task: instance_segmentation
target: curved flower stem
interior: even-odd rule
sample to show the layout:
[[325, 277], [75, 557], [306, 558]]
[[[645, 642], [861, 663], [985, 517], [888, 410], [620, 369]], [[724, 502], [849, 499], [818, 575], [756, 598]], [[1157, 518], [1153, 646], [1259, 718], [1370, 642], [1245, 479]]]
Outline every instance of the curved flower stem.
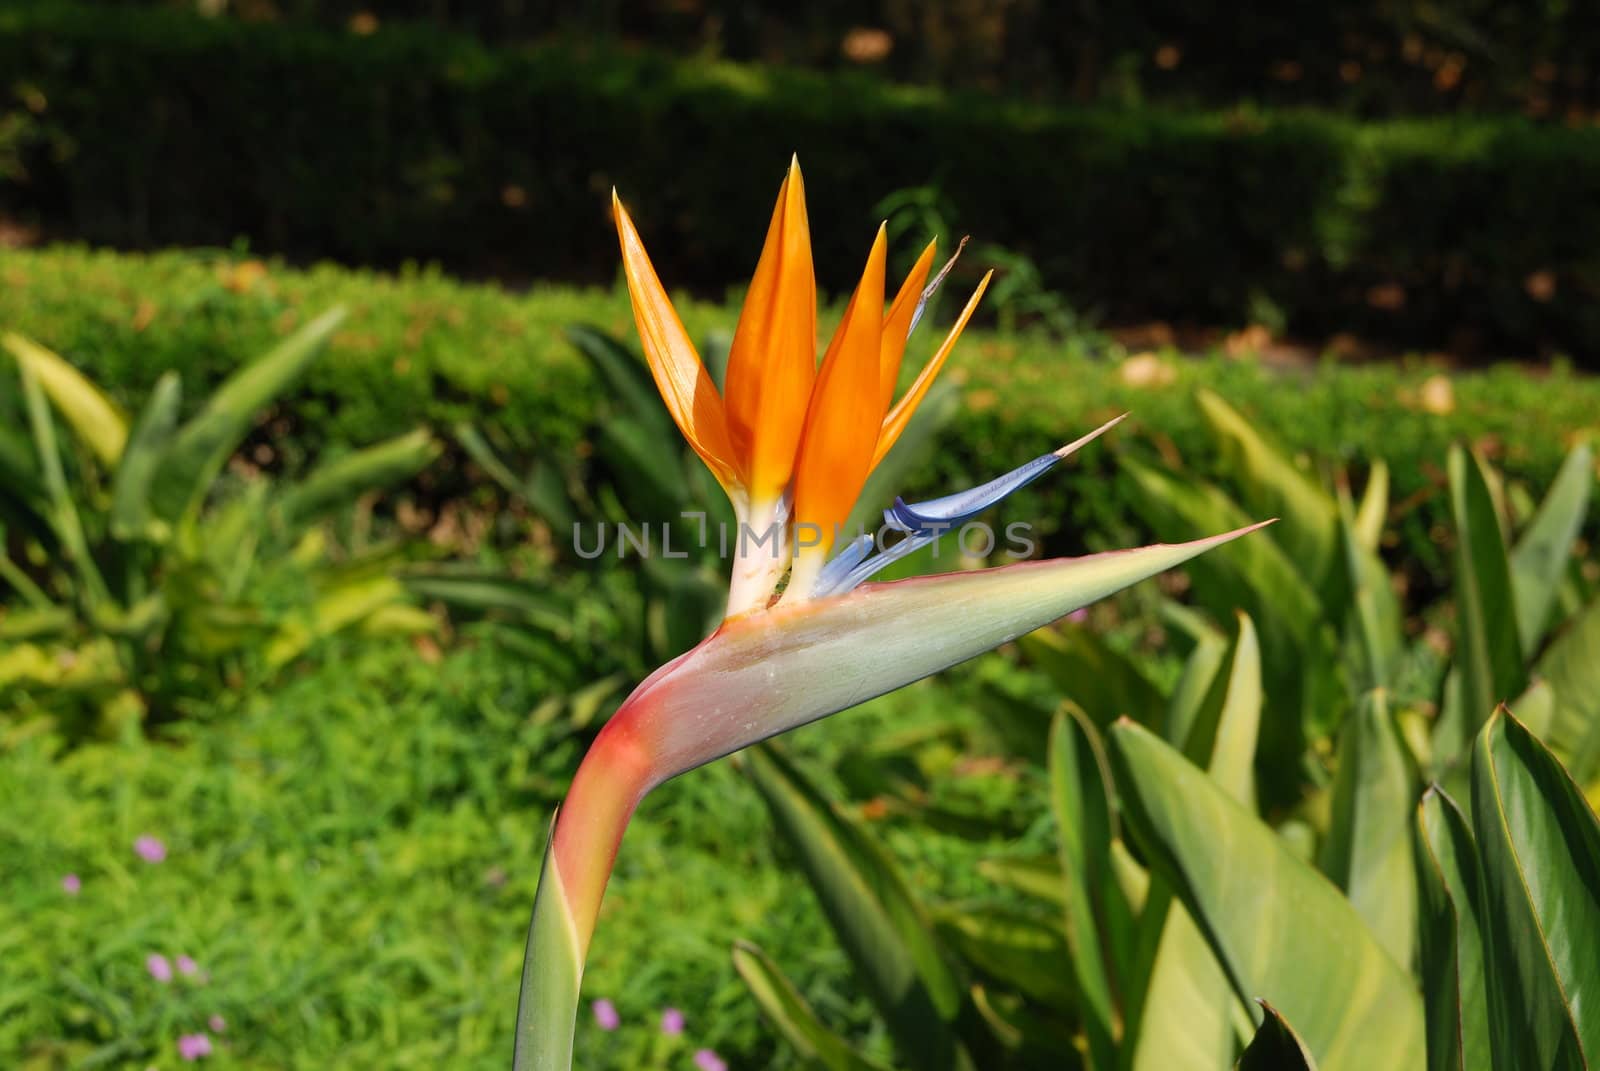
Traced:
[[606, 884], [626, 826], [638, 802], [653, 783], [643, 755], [626, 724], [615, 719], [603, 728], [579, 767], [566, 798], [553, 819], [529, 929], [516, 1024], [513, 1071], [569, 1071], [583, 967]]

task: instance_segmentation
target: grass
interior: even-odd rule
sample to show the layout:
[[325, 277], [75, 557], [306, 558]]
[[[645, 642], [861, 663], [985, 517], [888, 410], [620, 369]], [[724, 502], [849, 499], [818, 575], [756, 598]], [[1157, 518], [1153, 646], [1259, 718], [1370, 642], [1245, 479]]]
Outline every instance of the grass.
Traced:
[[[0, 743], [0, 948], [8, 964], [0, 984], [0, 1063], [14, 1067], [179, 1067], [176, 1040], [220, 1014], [227, 1023], [209, 1063], [220, 1068], [504, 1067], [545, 823], [583, 745], [561, 725], [534, 726], [527, 717], [546, 689], [537, 676], [485, 643], [471, 642], [432, 665], [402, 643], [374, 646], [334, 648], [272, 697], [243, 697], [219, 724], [178, 728], [170, 740], [89, 744], [67, 752], [36, 726], [12, 723]], [[719, 763], [668, 784], [646, 800], [623, 846], [585, 978], [585, 998], [614, 1000], [625, 1024], [609, 1035], [582, 1017], [574, 1066], [605, 1069], [686, 1068], [694, 1046], [716, 1048], [736, 1067], [793, 1067], [793, 1055], [772, 1040], [731, 968], [728, 951], [737, 936], [766, 946], [833, 1024], [887, 1053], [803, 878], [777, 856], [764, 809], [730, 763]], [[944, 684], [923, 684], [797, 735], [796, 753], [830, 761], [904, 728], [973, 714], [953, 697], [979, 677], [1008, 669], [998, 662]], [[894, 839], [919, 881], [954, 896], [975, 894], [971, 863], [984, 846], [928, 832]], [[145, 966], [150, 954], [192, 956], [209, 978], [156, 982]], [[658, 1014], [669, 1004], [685, 1011], [689, 1030], [677, 1041], [659, 1035]], [[132, 846], [142, 834], [161, 838], [169, 853], [161, 864], [143, 862]], [[985, 794], [985, 783], [956, 781], [952, 793]], [[68, 872], [81, 876], [81, 892], [68, 896], [60, 883]]]

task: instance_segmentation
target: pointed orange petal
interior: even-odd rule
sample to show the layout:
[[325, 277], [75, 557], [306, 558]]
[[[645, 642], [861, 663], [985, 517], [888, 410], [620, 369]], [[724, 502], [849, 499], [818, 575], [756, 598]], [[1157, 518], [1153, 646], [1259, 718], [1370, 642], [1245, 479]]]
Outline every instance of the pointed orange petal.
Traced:
[[795, 474], [795, 523], [819, 526], [822, 543], [807, 548], [800, 544], [817, 539], [818, 532], [796, 530], [797, 557], [820, 557], [833, 544], [834, 528], [848, 517], [869, 472], [882, 412], [879, 379], [879, 355], [882, 330], [886, 247], [886, 232], [880, 226], [861, 280], [830, 343], [809, 406]]
[[663, 288], [631, 219], [613, 190], [613, 205], [620, 241], [625, 275], [636, 323], [651, 372], [662, 397], [685, 438], [732, 497], [742, 497], [744, 482], [741, 467], [733, 448], [723, 401]]
[[882, 390], [882, 408], [886, 413], [892, 401], [913, 316], [932, 265], [937, 243], [930, 241], [910, 271], [884, 319], [880, 349], [880, 382]]
[[950, 354], [988, 285], [992, 276], [992, 271], [985, 275], [938, 350], [920, 373], [905, 395], [883, 420], [872, 462], [873, 467], [880, 463], [903, 432]]
[[745, 299], [729, 354], [726, 382], [728, 422], [733, 443], [745, 462], [752, 501], [775, 502], [788, 486], [816, 374], [816, 292], [803, 183], [798, 163], [794, 161], [782, 186], [758, 264]]

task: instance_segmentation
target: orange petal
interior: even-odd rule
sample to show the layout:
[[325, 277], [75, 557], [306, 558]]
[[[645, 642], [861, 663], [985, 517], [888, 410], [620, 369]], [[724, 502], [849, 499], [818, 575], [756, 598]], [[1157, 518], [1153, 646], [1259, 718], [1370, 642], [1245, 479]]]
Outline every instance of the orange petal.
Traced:
[[897, 386], [901, 363], [913, 317], [934, 258], [936, 243], [930, 242], [910, 271], [884, 319], [880, 349], [880, 382], [882, 390], [882, 410], [887, 413]]
[[794, 160], [780, 191], [761, 255], [742, 309], [729, 354], [726, 381], [728, 422], [733, 443], [745, 461], [751, 498], [755, 503], [777, 501], [789, 484], [816, 374], [816, 291], [802, 176]]
[[733, 449], [724, 403], [661, 284], [631, 220], [613, 190], [613, 205], [620, 241], [625, 275], [636, 323], [651, 372], [662, 397], [684, 437], [732, 497], [742, 497], [744, 481], [739, 460]]
[[988, 285], [992, 276], [992, 271], [985, 275], [938, 350], [920, 373], [905, 395], [884, 418], [872, 461], [873, 468], [882, 461], [910, 421], [915, 411], [949, 356]]
[[795, 476], [795, 523], [819, 526], [822, 544], [808, 547], [801, 545], [815, 540], [819, 532], [796, 529], [797, 558], [824, 556], [834, 540], [833, 526], [844, 523], [871, 469], [871, 460], [882, 412], [879, 378], [880, 341], [882, 336], [886, 239], [884, 228], [880, 227], [861, 279], [827, 351], [808, 410]]

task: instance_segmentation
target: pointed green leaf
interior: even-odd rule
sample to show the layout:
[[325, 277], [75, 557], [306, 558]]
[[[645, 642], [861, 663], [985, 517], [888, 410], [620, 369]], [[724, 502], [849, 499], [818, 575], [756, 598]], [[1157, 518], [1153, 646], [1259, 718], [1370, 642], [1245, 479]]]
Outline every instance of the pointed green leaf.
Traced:
[[[1576, 616], [1552, 642], [1536, 665], [1534, 675], [1550, 696], [1551, 706], [1544, 737], [1580, 784], [1589, 785], [1600, 775], [1600, 598]], [[1517, 715], [1526, 723], [1521, 707], [1523, 700], [1518, 703]]]
[[1538, 1068], [1542, 1071], [1588, 1070], [1600, 1064], [1600, 860], [1600, 825], [1578, 788], [1552, 754], [1503, 708], [1487, 724], [1475, 743], [1472, 767], [1472, 806], [1484, 876], [1491, 1040], [1496, 1068]]
[[1517, 630], [1523, 652], [1535, 652], [1547, 629], [1561, 580], [1586, 515], [1593, 482], [1594, 454], [1588, 443], [1578, 445], [1569, 453], [1538, 510], [1511, 552], [1510, 565], [1514, 591]]
[[20, 366], [29, 370], [73, 432], [108, 467], [114, 466], [121, 456], [128, 433], [126, 420], [119, 408], [91, 382], [62, 357], [18, 334], [8, 333], [0, 337], [0, 345], [10, 352]]
[[1316, 482], [1300, 471], [1288, 457], [1268, 443], [1244, 416], [1212, 391], [1201, 389], [1196, 396], [1205, 419], [1220, 447], [1225, 467], [1241, 489], [1245, 506], [1263, 516], [1278, 516], [1281, 522], [1272, 535], [1316, 586], [1320, 586], [1334, 560], [1337, 515], [1333, 498]]
[[1263, 1012], [1261, 1024], [1236, 1066], [1238, 1071], [1317, 1071], [1317, 1066], [1304, 1044], [1274, 1007], [1265, 1000], [1257, 1000]]
[[428, 430], [419, 428], [408, 433], [352, 452], [316, 468], [302, 480], [284, 491], [275, 508], [286, 527], [303, 523], [332, 508], [349, 504], [366, 492], [382, 489], [414, 476], [439, 456], [441, 445]]
[[158, 477], [152, 487], [152, 509], [156, 516], [172, 524], [198, 509], [218, 471], [249, 432], [256, 414], [290, 385], [316, 357], [344, 319], [344, 309], [334, 308], [294, 332], [291, 336], [226, 379], [191, 419], [178, 429], [158, 471]]
[[1394, 686], [1404, 651], [1404, 639], [1401, 610], [1387, 570], [1374, 549], [1365, 545], [1347, 498], [1342, 496], [1340, 502], [1340, 537], [1350, 601], [1345, 622], [1345, 646], [1353, 669], [1354, 685], [1360, 693]]
[[76, 505], [68, 488], [50, 409], [41, 385], [30, 364], [22, 364], [21, 371], [24, 399], [45, 488], [49, 500], [51, 525], [86, 590], [87, 601], [92, 605], [109, 601], [109, 593], [90, 550]]
[[752, 943], [741, 941], [736, 943], [733, 952], [734, 966], [766, 1019], [798, 1054], [804, 1066], [822, 1071], [874, 1071], [881, 1066], [869, 1060], [823, 1024], [809, 1004], [764, 951]]
[[1066, 891], [1065, 931], [1070, 952], [1070, 969], [1075, 973], [1093, 1067], [1108, 1069], [1115, 1065], [1115, 1045], [1124, 1027], [1113, 964], [1126, 959], [1121, 950], [1133, 931], [1132, 915], [1112, 868], [1111, 846], [1116, 837], [1109, 797], [1109, 776], [1094, 729], [1088, 719], [1069, 704], [1053, 721], [1049, 747], [1050, 788]]
[[1457, 540], [1455, 606], [1457, 618], [1457, 646], [1453, 667], [1460, 672], [1460, 717], [1447, 722], [1442, 718], [1435, 739], [1435, 754], [1445, 761], [1463, 754], [1480, 727], [1498, 705], [1521, 694], [1527, 683], [1516, 621], [1510, 568], [1501, 534], [1500, 522], [1481, 460], [1458, 446], [1451, 449], [1448, 460], [1451, 506]]
[[573, 1039], [583, 968], [583, 954], [578, 941], [572, 913], [551, 846], [554, 838], [547, 837], [546, 850], [528, 934], [516, 1019], [513, 1071], [570, 1071]]
[[[1305, 579], [1305, 573], [1276, 541], [1260, 539], [1196, 559], [1188, 568], [1194, 599], [1220, 618], [1242, 608], [1253, 620], [1261, 646], [1269, 713], [1263, 724], [1263, 747], [1279, 761], [1262, 764], [1263, 786], [1271, 800], [1287, 802], [1300, 792], [1299, 764], [1308, 739], [1330, 729], [1345, 706], [1345, 690], [1336, 673], [1337, 659], [1321, 600]], [[1150, 525], [1164, 532], [1205, 531], [1245, 512], [1218, 488], [1151, 468], [1124, 457], [1120, 465], [1134, 480], [1133, 504]]]
[[150, 498], [151, 485], [176, 425], [181, 397], [181, 382], [176, 372], [168, 371], [160, 377], [138, 418], [117, 467], [113, 483], [110, 519], [111, 531], [117, 539], [125, 541], [142, 537], [160, 540], [166, 533], [151, 524]]
[[1389, 470], [1386, 462], [1380, 458], [1371, 463], [1367, 482], [1353, 519], [1353, 530], [1357, 545], [1376, 553], [1380, 543], [1389, 508]]
[[1420, 998], [1409, 976], [1386, 954], [1336, 887], [1288, 852], [1274, 832], [1168, 744], [1130, 722], [1113, 727], [1111, 754], [1124, 816], [1156, 872], [1169, 882], [1204, 934], [1240, 999], [1270, 993], [1324, 1071], [1367, 1071], [1379, 1067], [1420, 1067], [1424, 1060], [1424, 1022]]
[[1049, 1008], [1068, 1014], [1076, 1008], [1076, 990], [1067, 964], [1070, 953], [1059, 922], [1048, 921], [1035, 913], [986, 903], [979, 907], [943, 906], [934, 912], [938, 935], [969, 964], [1004, 986], [1010, 988]]
[[[1182, 905], [1174, 902], [1170, 885], [1159, 880], [1158, 891], [1140, 918], [1141, 929], [1158, 933], [1144, 994], [1131, 1021], [1130, 1034], [1134, 1039], [1133, 1068], [1138, 1071], [1215, 1071], [1229, 1067], [1236, 1049], [1234, 1023], [1242, 1008], [1228, 990], [1228, 981], [1199, 928]], [[1259, 648], [1249, 617], [1240, 613], [1237, 634], [1229, 645], [1222, 667], [1185, 744], [1190, 760], [1205, 765], [1214, 783], [1246, 807], [1254, 801], [1253, 762], [1262, 706]]]
[[778, 831], [790, 845], [862, 983], [888, 1027], [903, 1061], [913, 1068], [949, 1069], [958, 1065], [958, 1048], [952, 1026], [961, 1003], [962, 988], [945, 960], [926, 915], [892, 861], [875, 841], [831, 804], [774, 745], [765, 745], [747, 751], [745, 769], [769, 808]]
[[1380, 943], [1399, 964], [1411, 963], [1416, 929], [1416, 895], [1411, 838], [1411, 814], [1420, 789], [1386, 693], [1379, 691], [1364, 696], [1347, 720], [1340, 736], [1331, 804], [1332, 817], [1319, 862], [1320, 869], [1342, 889]]
[[1467, 821], [1454, 801], [1437, 785], [1426, 792], [1416, 811], [1415, 864], [1419, 894], [1420, 953], [1428, 1036], [1428, 1071], [1492, 1071], [1482, 928], [1483, 893], [1477, 848]]

